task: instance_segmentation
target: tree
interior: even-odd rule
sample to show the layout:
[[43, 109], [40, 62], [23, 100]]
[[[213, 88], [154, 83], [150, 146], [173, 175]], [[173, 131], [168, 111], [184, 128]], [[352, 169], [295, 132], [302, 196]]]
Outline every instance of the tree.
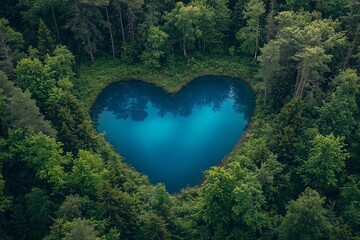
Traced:
[[60, 43], [60, 35], [57, 17], [56, 16], [56, 10], [60, 9], [67, 3], [66, 1], [48, 0], [21, 0], [20, 5], [26, 9], [26, 10], [22, 12], [22, 16], [25, 21], [29, 22], [31, 27], [33, 28], [34, 26], [38, 24], [39, 16], [41, 13], [45, 16], [50, 16], [49, 12], [48, 12], [50, 9], [52, 18], [53, 25], [53, 29], [55, 29], [57, 39]]
[[93, 154], [90, 152], [83, 150], [79, 150], [78, 157], [74, 159], [72, 168], [71, 172], [69, 176], [69, 180], [72, 187], [79, 193], [83, 195], [94, 195], [100, 185], [101, 180], [105, 177], [106, 171], [104, 168], [102, 159], [98, 156]]
[[33, 229], [30, 233], [30, 239], [42, 239], [48, 231], [48, 227], [50, 224], [50, 217], [49, 215], [51, 210], [50, 205], [51, 203], [48, 196], [47, 196], [46, 192], [38, 188], [32, 188], [31, 192], [26, 195], [27, 215], [29, 219], [31, 225]]
[[245, 18], [247, 19], [247, 23], [245, 27], [241, 29], [237, 32], [236, 37], [238, 40], [242, 41], [241, 47], [244, 52], [248, 52], [253, 54], [255, 60], [256, 59], [260, 43], [261, 31], [261, 17], [265, 12], [265, 8], [263, 2], [259, 0], [250, 0], [250, 2], [246, 5], [243, 13]]
[[37, 33], [37, 38], [38, 40], [37, 45], [37, 49], [41, 58], [44, 58], [46, 54], [48, 54], [52, 53], [55, 47], [55, 41], [53, 37], [51, 32], [45, 24], [43, 20], [41, 19], [40, 19], [38, 28]]
[[312, 142], [312, 147], [309, 152], [309, 156], [307, 160], [305, 160], [300, 168], [300, 171], [303, 181], [306, 185], [311, 187], [322, 193], [327, 193], [336, 187], [340, 177], [339, 175], [343, 170], [345, 166], [345, 161], [348, 157], [348, 153], [344, 149], [344, 145], [342, 137], [335, 137], [331, 134], [327, 136], [323, 136], [318, 134]]
[[359, 177], [355, 175], [348, 177], [347, 182], [341, 187], [340, 192], [340, 196], [338, 202], [338, 206], [341, 210], [341, 214], [344, 221], [355, 233], [354, 236], [359, 235], [360, 231], [360, 220], [359, 222], [360, 216], [360, 200], [359, 202], [360, 196], [360, 184]]
[[32, 98], [36, 100], [39, 107], [43, 110], [44, 104], [49, 96], [52, 88], [55, 87], [55, 80], [50, 77], [43, 63], [38, 59], [23, 58], [19, 62], [16, 68], [15, 72], [17, 77], [17, 81], [20, 87], [24, 90], [28, 89], [31, 92]]
[[[255, 238], [256, 234], [266, 227], [268, 223], [268, 217], [262, 208], [265, 203], [265, 199], [262, 192], [260, 184], [255, 175], [240, 164], [250, 160], [243, 156], [237, 161], [230, 164], [228, 169], [217, 167], [213, 167], [206, 173], [206, 177], [202, 191], [201, 199], [203, 219], [207, 224], [211, 234], [214, 238], [218, 238], [222, 236], [232, 236], [235, 238]], [[234, 226], [241, 226], [239, 229]]]
[[66, 79], [71, 80], [74, 76], [74, 70], [73, 70], [75, 63], [75, 58], [71, 51], [65, 46], [61, 45], [57, 45], [52, 53], [46, 56], [44, 62], [46, 70], [47, 69], [49, 73], [49, 77], [56, 80], [58, 85], [61, 80]]
[[259, 74], [261, 76], [264, 81], [264, 102], [266, 105], [268, 96], [268, 92], [271, 91], [271, 87], [273, 83], [273, 80], [278, 76], [280, 69], [281, 71], [280, 60], [280, 48], [279, 44], [275, 41], [271, 41], [261, 49], [261, 54], [258, 59], [260, 63]]
[[76, 1], [71, 5], [70, 16], [67, 23], [65, 27], [72, 31], [76, 40], [80, 40], [86, 51], [89, 55], [91, 61], [94, 61], [94, 54], [96, 50], [96, 46], [103, 38], [99, 27], [105, 26], [101, 14], [97, 8], [87, 2]]
[[330, 62], [331, 58], [331, 55], [325, 54], [325, 49], [315, 46], [317, 47], [307, 47], [301, 52], [295, 54], [294, 59], [299, 61], [298, 69], [298, 74], [296, 79], [295, 90], [293, 96], [302, 98], [304, 89], [310, 82], [310, 94], [309, 92], [310, 97], [315, 94], [319, 85], [318, 80], [322, 79], [321, 74], [330, 70], [327, 66], [326, 63]]
[[112, 226], [115, 226], [119, 228], [122, 234], [122, 236], [126, 238], [135, 235], [138, 228], [136, 221], [137, 217], [135, 212], [134, 205], [132, 197], [128, 193], [120, 191], [119, 189], [113, 187], [106, 181], [102, 181], [98, 189], [97, 193], [98, 201], [100, 208], [102, 212], [102, 216], [109, 220]]
[[83, 206], [85, 201], [86, 200], [78, 195], [70, 195], [66, 197], [64, 201], [60, 206], [56, 214], [58, 218], [65, 219], [69, 221], [70, 221], [77, 218], [81, 218], [83, 214]]
[[[167, 28], [172, 29], [170, 28], [175, 27], [179, 36], [180, 36], [181, 41], [179, 41], [185, 58], [187, 57], [188, 49], [193, 49], [197, 38], [200, 37], [201, 33], [197, 26], [201, 18], [201, 9], [197, 6], [189, 5], [185, 6], [182, 2], [178, 2], [173, 10], [165, 16], [167, 21]], [[174, 37], [177, 38], [177, 36]]]
[[348, 0], [346, 6], [347, 11], [347, 15], [343, 16], [343, 20], [345, 27], [347, 31], [347, 35], [350, 42], [346, 56], [344, 60], [343, 69], [346, 69], [349, 62], [353, 56], [353, 53], [356, 49], [356, 45], [357, 47], [360, 37], [360, 4], [358, 1], [354, 0]]
[[4, 71], [10, 78], [14, 77], [12, 75], [15, 61], [18, 60], [19, 56], [20, 56], [19, 52], [22, 48], [24, 41], [21, 33], [17, 32], [9, 26], [9, 21], [3, 18], [0, 18], [0, 70]]
[[146, 218], [145, 223], [143, 227], [144, 235], [146, 239], [153, 240], [162, 240], [169, 239], [170, 235], [167, 229], [167, 227], [165, 221], [159, 216], [155, 213], [154, 212], [150, 212]]
[[298, 146], [304, 126], [304, 116], [303, 118], [304, 102], [298, 98], [294, 98], [283, 107], [278, 115], [274, 121], [274, 135], [272, 139], [273, 141], [271, 146], [275, 154], [277, 154], [281, 163], [294, 164], [295, 157], [297, 154]]
[[341, 136], [350, 137], [357, 124], [356, 115], [358, 112], [358, 107], [356, 99], [359, 92], [359, 77], [355, 71], [348, 68], [347, 70], [340, 73], [334, 80], [333, 84], [335, 88], [335, 92], [330, 95], [330, 99], [327, 101], [323, 101], [323, 105], [317, 109], [319, 113], [319, 117], [317, 121], [320, 131], [324, 134], [328, 134], [332, 133], [336, 136]]
[[17, 139], [22, 139], [10, 143], [11, 145], [10, 152], [13, 156], [17, 156], [36, 172], [36, 175], [39, 179], [44, 180], [50, 184], [55, 192], [64, 188], [67, 181], [68, 175], [64, 169], [65, 165], [69, 162], [69, 156], [64, 154], [61, 146], [63, 145], [54, 139], [47, 136], [42, 133], [35, 134], [32, 132], [26, 132], [22, 130], [17, 130], [10, 133], [10, 138]]
[[201, 10], [202, 15], [198, 25], [198, 26], [202, 33], [198, 42], [199, 46], [199, 49], [203, 51], [207, 49], [214, 52], [221, 52], [224, 38], [227, 33], [229, 29], [230, 19], [230, 15], [231, 11], [228, 7], [229, 1], [227, 0], [215, 0], [217, 1], [209, 0], [193, 0], [192, 2], [194, 6], [198, 6]]
[[96, 236], [97, 234], [94, 228], [88, 222], [88, 221], [81, 219], [77, 219], [71, 223], [71, 228], [70, 232], [66, 233], [65, 236], [64, 240], [96, 240], [97, 238]]
[[15, 129], [23, 127], [28, 127], [34, 129], [35, 133], [42, 132], [52, 137], [55, 137], [57, 133], [51, 126], [50, 122], [44, 120], [44, 116], [41, 114], [39, 109], [36, 105], [35, 100], [31, 99], [31, 94], [27, 91], [23, 92], [18, 88], [13, 85], [13, 83], [8, 80], [6, 74], [0, 70], [0, 86], [4, 91], [3, 93], [6, 98], [4, 102], [3, 117], [3, 127], [11, 129]]
[[288, 240], [295, 239], [293, 240], [328, 239], [329, 237], [329, 233], [331, 226], [329, 221], [326, 216], [326, 211], [322, 205], [324, 202], [324, 198], [321, 198], [318, 192], [309, 188], [306, 188], [296, 201], [292, 200], [289, 202], [286, 208], [286, 214], [281, 223], [279, 227], [279, 235], [280, 239]]
[[160, 61], [166, 53], [165, 50], [166, 42], [168, 38], [168, 34], [160, 30], [159, 27], [151, 27], [145, 44], [145, 50], [142, 55], [141, 57], [145, 65], [157, 68], [161, 66]]

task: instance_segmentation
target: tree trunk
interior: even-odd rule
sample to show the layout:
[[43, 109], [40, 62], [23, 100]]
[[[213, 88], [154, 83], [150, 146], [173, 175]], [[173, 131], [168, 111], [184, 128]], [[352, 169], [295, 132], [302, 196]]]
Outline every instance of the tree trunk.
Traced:
[[122, 12], [121, 6], [118, 2], [117, 4], [118, 17], [119, 19], [121, 28], [122, 40], [123, 38], [123, 43], [126, 43], [126, 41], [124, 27], [123, 23]]
[[264, 88], [264, 105], [268, 104], [267, 103], [267, 97], [268, 87], [268, 83], [266, 80]]
[[115, 59], [116, 58], [115, 53], [115, 49], [113, 37], [111, 26], [109, 16], [107, 7], [105, 5], [105, 9], [107, 20], [107, 22], [109, 30], [110, 37], [112, 50], [113, 59]]
[[259, 18], [257, 23], [256, 38], [255, 48], [254, 55], [254, 59], [257, 59], [257, 54], [259, 42], [259, 28], [260, 28], [259, 24], [260, 26], [259, 21], [260, 21]]
[[352, 53], [355, 47], [357, 40], [358, 37], [360, 32], [360, 25], [358, 25], [355, 34], [354, 38], [348, 50], [346, 57], [344, 61], [343, 68], [343, 70], [345, 70], [349, 60], [350, 60], [350, 59], [352, 55]]
[[275, 4], [274, 0], [271, 0], [270, 2], [271, 6], [270, 13], [269, 11], [268, 18], [268, 30], [266, 40], [267, 44], [269, 42], [273, 34], [274, 22], [274, 12], [275, 14], [274, 10]]
[[53, 7], [51, 5], [51, 8], [50, 6], [51, 10], [54, 22], [57, 35], [58, 40], [60, 43], [60, 38], [58, 26], [56, 18]]
[[187, 58], [186, 45], [185, 37], [185, 33], [183, 33], [183, 53], [185, 57], [186, 58]]
[[131, 8], [128, 8], [128, 19], [129, 21], [128, 26], [129, 34], [131, 37], [133, 43], [135, 40], [135, 16]]
[[94, 61], [94, 57], [92, 48], [90, 38], [88, 34], [87, 35], [87, 42], [89, 50], [89, 54], [92, 62]]

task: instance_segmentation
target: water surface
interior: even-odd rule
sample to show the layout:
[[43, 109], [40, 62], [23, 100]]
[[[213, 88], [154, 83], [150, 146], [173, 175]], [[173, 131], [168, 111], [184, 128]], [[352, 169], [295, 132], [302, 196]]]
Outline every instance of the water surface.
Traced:
[[243, 81], [227, 77], [214, 77], [206, 76], [194, 80], [174, 96], [166, 93], [161, 89], [141, 81], [126, 81], [113, 84], [107, 87], [99, 96], [92, 110], [92, 117], [98, 132], [106, 132], [105, 137], [125, 159], [127, 163], [131, 165], [138, 171], [147, 175], [152, 183], [164, 182], [169, 192], [177, 192], [183, 187], [196, 185], [202, 178], [203, 171], [219, 163], [234, 147], [243, 133], [251, 117], [254, 106], [254, 96], [250, 86]]

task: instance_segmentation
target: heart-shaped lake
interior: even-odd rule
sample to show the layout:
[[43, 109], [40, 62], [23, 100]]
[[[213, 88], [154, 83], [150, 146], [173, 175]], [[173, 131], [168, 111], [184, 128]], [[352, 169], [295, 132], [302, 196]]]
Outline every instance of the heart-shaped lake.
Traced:
[[140, 81], [125, 81], [112, 84], [102, 91], [92, 109], [92, 118], [96, 125], [98, 132], [106, 132], [105, 137], [126, 160], [131, 165], [138, 171], [147, 175], [152, 183], [164, 182], [169, 192], [177, 192], [183, 187], [196, 185], [201, 180], [203, 171], [219, 163], [234, 147], [244, 132], [253, 112], [254, 106], [254, 95], [250, 86], [243, 81], [234, 78], [205, 76], [194, 80], [174, 96], [153, 85]]

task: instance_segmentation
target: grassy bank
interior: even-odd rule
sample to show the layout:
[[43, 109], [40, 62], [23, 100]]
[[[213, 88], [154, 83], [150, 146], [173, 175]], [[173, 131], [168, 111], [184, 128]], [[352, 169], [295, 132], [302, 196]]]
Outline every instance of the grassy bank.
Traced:
[[186, 62], [180, 62], [171, 66], [167, 66], [160, 69], [152, 69], [139, 64], [135, 65], [129, 65], [125, 64], [120, 61], [105, 59], [100, 59], [89, 65], [81, 65], [78, 72], [78, 77], [75, 82], [75, 93], [79, 98], [82, 103], [85, 110], [90, 111], [91, 107], [99, 93], [107, 86], [112, 83], [123, 80], [139, 79], [156, 85], [162, 88], [169, 93], [175, 93], [194, 78], [205, 75], [222, 75], [241, 78], [252, 84], [254, 83], [252, 79], [256, 72], [257, 66], [252, 60], [235, 57], [218, 58], [214, 57], [200, 60], [189, 60]]

